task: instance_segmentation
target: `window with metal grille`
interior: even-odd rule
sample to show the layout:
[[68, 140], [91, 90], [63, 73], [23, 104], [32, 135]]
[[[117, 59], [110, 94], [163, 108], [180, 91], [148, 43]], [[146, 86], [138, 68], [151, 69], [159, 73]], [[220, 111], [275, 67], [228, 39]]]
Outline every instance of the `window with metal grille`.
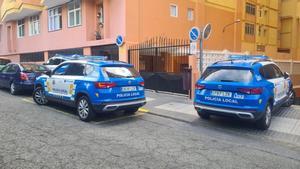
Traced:
[[248, 35], [253, 35], [251, 36], [255, 35], [255, 25], [254, 24], [246, 23], [245, 26], [245, 34]]
[[256, 6], [255, 5], [250, 3], [246, 3], [246, 13], [252, 15], [256, 15]]
[[38, 53], [33, 53], [21, 54], [20, 57], [20, 62], [44, 62], [44, 52], [36, 52]]

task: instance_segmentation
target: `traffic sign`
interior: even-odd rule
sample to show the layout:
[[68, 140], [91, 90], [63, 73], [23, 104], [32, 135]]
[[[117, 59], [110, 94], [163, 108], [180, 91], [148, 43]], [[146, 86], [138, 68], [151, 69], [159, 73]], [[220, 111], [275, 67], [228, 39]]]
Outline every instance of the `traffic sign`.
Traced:
[[190, 45], [190, 54], [192, 55], [196, 55], [197, 53], [197, 42], [191, 42]]
[[120, 47], [124, 44], [124, 38], [120, 35], [118, 35], [116, 39], [116, 45]]
[[192, 27], [189, 33], [189, 37], [191, 41], [197, 41], [198, 40], [201, 33], [200, 32], [199, 28], [197, 27]]
[[209, 39], [212, 29], [212, 28], [211, 24], [207, 24], [204, 28], [202, 34], [202, 38], [205, 40]]

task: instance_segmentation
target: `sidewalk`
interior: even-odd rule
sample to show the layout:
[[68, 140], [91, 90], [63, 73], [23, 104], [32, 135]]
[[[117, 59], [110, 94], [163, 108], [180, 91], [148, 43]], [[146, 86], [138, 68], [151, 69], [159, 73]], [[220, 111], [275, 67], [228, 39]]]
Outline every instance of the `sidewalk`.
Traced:
[[[148, 91], [147, 89], [146, 93], [147, 99], [147, 103], [144, 107], [148, 112], [149, 114], [153, 114], [159, 116], [165, 117], [179, 121], [186, 122], [194, 124], [198, 123], [202, 123], [208, 124], [212, 126], [217, 126], [223, 128], [223, 127], [239, 129], [247, 129], [248, 125], [242, 126], [240, 124], [247, 124], [242, 121], [240, 122], [235, 120], [215, 118], [209, 121], [201, 120], [198, 115], [193, 105], [193, 101], [186, 96], [181, 96], [169, 94], [161, 93], [157, 93], [153, 91]], [[275, 131], [281, 133], [288, 134], [292, 136], [296, 136], [300, 138], [300, 105], [295, 105], [288, 108], [284, 107], [273, 113], [273, 121], [269, 131]], [[253, 125], [250, 122], [249, 126]], [[252, 127], [253, 131], [255, 131]]]
[[148, 110], [149, 110], [149, 113], [155, 114], [161, 116], [165, 116], [169, 118], [173, 118], [177, 120], [184, 121], [192, 121], [196, 119], [194, 118], [198, 118], [198, 115], [194, 108], [193, 103], [194, 102], [187, 97], [189, 96], [177, 95], [161, 93], [157, 93], [153, 91], [147, 90], [146, 93], [147, 100], [147, 104], [143, 107]]

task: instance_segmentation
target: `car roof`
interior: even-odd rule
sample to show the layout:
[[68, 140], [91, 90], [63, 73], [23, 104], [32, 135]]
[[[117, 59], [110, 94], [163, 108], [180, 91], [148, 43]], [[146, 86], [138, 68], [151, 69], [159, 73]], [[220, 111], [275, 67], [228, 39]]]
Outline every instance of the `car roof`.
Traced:
[[246, 56], [242, 56], [239, 58], [235, 56], [234, 57], [229, 59], [230, 60], [225, 60], [216, 62], [210, 66], [208, 67], [231, 67], [240, 68], [251, 69], [256, 67], [260, 67], [264, 65], [274, 63], [266, 57], [265, 56], [253, 55], [248, 55]]

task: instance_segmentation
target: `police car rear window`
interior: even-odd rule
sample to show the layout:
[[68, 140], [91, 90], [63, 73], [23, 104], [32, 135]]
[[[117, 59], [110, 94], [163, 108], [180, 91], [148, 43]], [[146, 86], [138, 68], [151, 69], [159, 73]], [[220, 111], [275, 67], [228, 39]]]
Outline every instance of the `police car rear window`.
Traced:
[[108, 77], [115, 78], [127, 78], [138, 77], [141, 75], [132, 67], [105, 67], [101, 69], [103, 70], [103, 71]]
[[251, 71], [250, 70], [232, 69], [214, 68], [208, 68], [204, 73], [202, 78], [206, 81], [215, 82], [239, 82], [248, 83], [252, 81], [253, 79], [253, 75]]

